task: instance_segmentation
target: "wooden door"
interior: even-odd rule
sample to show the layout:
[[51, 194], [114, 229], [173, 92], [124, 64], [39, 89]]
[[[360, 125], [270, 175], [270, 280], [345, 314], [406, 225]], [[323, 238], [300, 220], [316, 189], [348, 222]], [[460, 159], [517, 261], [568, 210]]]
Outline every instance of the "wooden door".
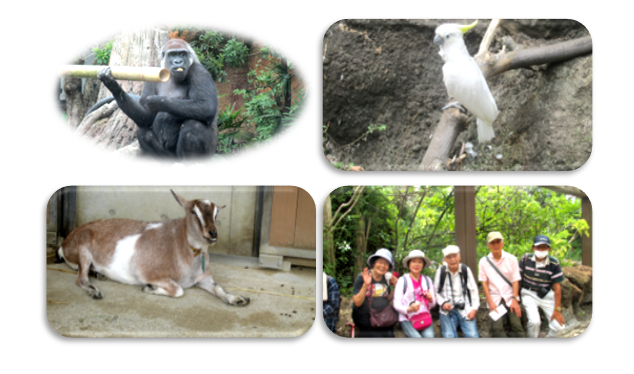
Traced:
[[269, 246], [316, 250], [316, 211], [315, 204], [311, 196], [301, 188], [289, 186], [274, 186], [271, 219], [271, 228], [269, 242]]

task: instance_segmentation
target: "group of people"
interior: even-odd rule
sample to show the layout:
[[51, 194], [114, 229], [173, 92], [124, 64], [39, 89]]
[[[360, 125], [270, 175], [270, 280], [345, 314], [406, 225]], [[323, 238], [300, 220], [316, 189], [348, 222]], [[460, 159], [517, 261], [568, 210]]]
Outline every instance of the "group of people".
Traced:
[[[465, 337], [479, 338], [476, 315], [480, 305], [478, 286], [470, 268], [461, 263], [460, 250], [456, 245], [448, 245], [443, 251], [444, 264], [438, 268], [433, 281], [421, 272], [432, 263], [421, 250], [412, 250], [403, 260], [403, 266], [410, 271], [400, 277], [393, 275], [394, 261], [391, 252], [381, 248], [367, 259], [368, 266], [356, 278], [353, 288], [353, 307], [352, 316], [357, 329], [357, 337], [394, 337], [394, 324], [399, 323], [404, 334], [413, 338], [431, 338], [435, 336], [430, 310], [438, 304], [441, 333], [444, 338], [457, 338], [459, 328]], [[503, 250], [504, 240], [500, 232], [490, 232], [487, 237], [487, 243], [490, 253], [479, 261], [478, 280], [482, 282], [484, 295], [488, 308], [492, 337], [507, 337], [503, 324], [507, 319], [511, 328], [509, 337], [538, 337], [541, 323], [539, 307], [549, 319], [549, 337], [556, 337], [563, 331], [565, 320], [561, 313], [561, 283], [564, 279], [563, 272], [557, 259], [549, 254], [551, 247], [549, 238], [543, 234], [534, 238], [531, 252], [519, 259]], [[529, 321], [525, 332], [522, 326], [521, 315], [524, 310]]]

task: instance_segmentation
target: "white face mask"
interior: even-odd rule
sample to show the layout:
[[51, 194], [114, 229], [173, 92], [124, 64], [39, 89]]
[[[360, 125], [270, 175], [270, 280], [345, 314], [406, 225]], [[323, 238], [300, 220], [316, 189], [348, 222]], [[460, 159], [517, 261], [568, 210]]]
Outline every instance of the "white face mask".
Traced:
[[550, 251], [534, 251], [535, 256], [539, 259], [541, 260], [546, 258], [548, 256], [548, 252]]

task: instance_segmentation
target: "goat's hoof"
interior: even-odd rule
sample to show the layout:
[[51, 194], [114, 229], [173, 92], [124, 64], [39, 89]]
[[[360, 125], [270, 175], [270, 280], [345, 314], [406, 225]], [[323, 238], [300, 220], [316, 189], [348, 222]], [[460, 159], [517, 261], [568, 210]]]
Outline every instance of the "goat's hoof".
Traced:
[[246, 297], [238, 296], [236, 301], [234, 305], [242, 307], [248, 305], [250, 302], [250, 298]]
[[105, 281], [109, 279], [104, 275], [100, 273], [95, 273], [95, 278], [100, 281]]
[[154, 287], [152, 285], [148, 284], [142, 288], [142, 292], [149, 293], [153, 293], [154, 289]]
[[94, 299], [97, 300], [99, 300], [103, 298], [103, 296], [101, 292], [97, 290], [91, 292], [90, 296]]

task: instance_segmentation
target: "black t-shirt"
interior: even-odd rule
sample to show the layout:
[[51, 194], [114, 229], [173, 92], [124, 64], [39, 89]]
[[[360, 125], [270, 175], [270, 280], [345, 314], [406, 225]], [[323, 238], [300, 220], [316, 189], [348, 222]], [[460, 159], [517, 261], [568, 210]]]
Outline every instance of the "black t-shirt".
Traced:
[[[362, 314], [369, 314], [369, 298], [370, 292], [374, 292], [372, 298], [372, 309], [378, 310], [382, 310], [390, 304], [388, 298], [390, 291], [388, 283], [384, 275], [381, 280], [377, 282], [373, 278], [371, 285], [367, 288], [365, 300], [361, 306], [357, 307], [355, 305], [355, 312]], [[358, 294], [364, 283], [362, 274], [359, 274], [355, 280], [353, 290], [353, 295]]]

